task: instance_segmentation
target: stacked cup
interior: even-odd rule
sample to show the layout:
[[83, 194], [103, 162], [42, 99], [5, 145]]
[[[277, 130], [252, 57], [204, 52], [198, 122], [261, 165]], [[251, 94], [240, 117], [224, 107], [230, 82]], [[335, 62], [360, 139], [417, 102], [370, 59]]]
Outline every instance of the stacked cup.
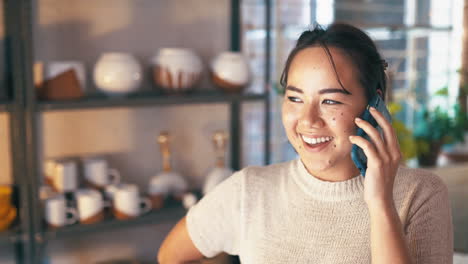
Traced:
[[61, 158], [57, 159], [49, 159], [44, 162], [44, 173], [46, 185], [41, 187], [40, 192], [41, 199], [43, 200], [44, 212], [44, 219], [47, 225], [52, 228], [57, 228], [73, 224], [78, 220], [78, 214], [75, 208], [71, 206], [66, 197], [67, 195], [72, 193], [78, 189], [78, 170], [76, 160], [72, 158]]
[[80, 223], [85, 224], [92, 224], [103, 220], [105, 215], [104, 210], [106, 205], [101, 194], [98, 190], [90, 189], [80, 189], [75, 193], [79, 219]]
[[63, 227], [62, 226], [74, 224], [78, 220], [78, 215], [76, 209], [67, 205], [67, 200], [63, 194], [59, 194], [50, 197], [45, 200], [45, 219], [48, 225], [53, 228]]
[[81, 159], [82, 166], [85, 183], [90, 187], [96, 189], [100, 190], [104, 190], [107, 186], [111, 185], [115, 185], [119, 183], [121, 178], [118, 170], [109, 167], [107, 161], [104, 157], [98, 156], [89, 156]]
[[139, 190], [137, 186], [133, 184], [120, 184], [115, 190], [113, 197], [113, 210], [114, 216], [118, 219], [124, 220], [133, 218], [150, 211], [152, 209], [151, 202], [148, 198], [142, 198], [140, 195]]
[[[112, 212], [117, 219], [127, 219], [136, 217], [151, 210], [151, 202], [149, 199], [140, 197], [138, 186], [133, 184], [124, 184], [120, 182], [120, 173], [116, 169], [110, 168], [106, 159], [102, 156], [83, 156], [79, 158], [73, 158], [51, 159], [46, 161], [44, 165], [45, 169], [44, 173], [46, 185], [41, 187], [41, 199], [44, 200], [45, 220], [50, 227], [60, 227], [72, 224], [78, 221], [82, 224], [92, 224], [100, 221], [104, 219], [106, 214], [106, 207], [112, 206]], [[86, 188], [80, 188], [78, 178], [78, 169], [80, 169]]]
[[55, 192], [59, 193], [63, 193], [75, 191], [78, 187], [78, 177], [77, 164], [75, 160], [70, 158], [66, 158], [62, 159], [50, 159], [45, 162], [45, 182], [54, 189]]
[[[45, 215], [44, 216], [48, 225], [52, 227], [59, 227], [72, 224], [78, 221], [83, 224], [91, 224], [103, 220], [105, 214], [104, 210], [107, 204], [103, 197], [102, 193], [107, 186], [119, 184], [120, 180], [120, 175], [118, 171], [109, 167], [106, 159], [101, 156], [87, 156], [79, 158], [64, 158], [47, 160], [44, 165], [45, 182], [48, 184], [41, 189], [41, 197], [43, 195]], [[80, 188], [79, 179], [79, 168], [82, 171], [85, 184], [88, 188]], [[53, 189], [52, 193], [49, 189]]]

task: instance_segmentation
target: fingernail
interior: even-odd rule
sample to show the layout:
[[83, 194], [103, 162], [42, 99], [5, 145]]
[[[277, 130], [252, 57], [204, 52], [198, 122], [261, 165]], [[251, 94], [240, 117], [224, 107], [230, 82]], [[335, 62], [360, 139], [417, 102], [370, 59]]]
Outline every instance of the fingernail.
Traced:
[[358, 117], [356, 117], [355, 120], [356, 122], [360, 122], [362, 120]]
[[372, 111], [373, 111], [377, 110], [373, 107], [370, 107], [371, 112]]
[[349, 136], [350, 141], [351, 140], [355, 137], [351, 135], [352, 136]]

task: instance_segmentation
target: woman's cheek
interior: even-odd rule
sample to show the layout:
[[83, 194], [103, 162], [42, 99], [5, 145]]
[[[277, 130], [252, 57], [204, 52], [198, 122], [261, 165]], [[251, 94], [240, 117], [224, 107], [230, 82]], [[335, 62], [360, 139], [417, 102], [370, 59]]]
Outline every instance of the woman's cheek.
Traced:
[[350, 114], [346, 113], [346, 111], [340, 111], [331, 116], [329, 120], [330, 127], [334, 130], [336, 134], [340, 134], [347, 138], [347, 136], [354, 134], [355, 134], [356, 128], [355, 124], [354, 123], [354, 117]]
[[298, 111], [292, 107], [288, 106], [284, 106], [282, 110], [282, 120], [285, 125], [291, 125], [298, 121], [299, 117], [298, 116]]
[[330, 126], [333, 127], [337, 127], [338, 123], [338, 121], [336, 117], [337, 116], [333, 116], [331, 117]]
[[346, 114], [344, 111], [340, 111], [333, 114], [329, 117], [330, 126], [337, 127], [345, 127], [349, 126], [350, 121], [350, 115]]

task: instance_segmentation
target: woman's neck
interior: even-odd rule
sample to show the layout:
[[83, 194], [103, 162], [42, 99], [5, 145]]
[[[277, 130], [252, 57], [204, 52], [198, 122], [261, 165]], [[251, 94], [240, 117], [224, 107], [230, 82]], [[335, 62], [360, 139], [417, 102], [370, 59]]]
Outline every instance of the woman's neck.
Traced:
[[345, 181], [353, 178], [360, 174], [360, 172], [351, 160], [350, 161], [344, 162], [340, 164], [337, 164], [331, 167], [329, 167], [323, 170], [317, 171], [312, 171], [304, 162], [304, 165], [308, 172], [315, 177], [323, 181], [336, 182]]

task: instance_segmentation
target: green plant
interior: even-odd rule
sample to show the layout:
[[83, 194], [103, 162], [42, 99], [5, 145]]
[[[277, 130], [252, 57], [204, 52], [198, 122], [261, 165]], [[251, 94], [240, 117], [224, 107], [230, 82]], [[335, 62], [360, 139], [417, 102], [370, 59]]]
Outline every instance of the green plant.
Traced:
[[[464, 141], [464, 135], [468, 128], [468, 115], [461, 109], [459, 104], [455, 104], [454, 106], [445, 109], [440, 106], [430, 109], [425, 105], [421, 106], [419, 110], [416, 114], [416, 120], [413, 135], [416, 141], [416, 150], [420, 165], [434, 165], [442, 145]], [[448, 97], [448, 90], [446, 86], [433, 94], [436, 96]]]
[[453, 114], [449, 114], [448, 111], [444, 110], [439, 106], [432, 111], [430, 111], [425, 105], [417, 114], [416, 125], [414, 131], [414, 135], [416, 139], [424, 141], [427, 143], [432, 142], [438, 142], [445, 144], [458, 142], [464, 140], [464, 133], [467, 128], [467, 119], [466, 114], [462, 113], [460, 107], [457, 103], [453, 108]]

